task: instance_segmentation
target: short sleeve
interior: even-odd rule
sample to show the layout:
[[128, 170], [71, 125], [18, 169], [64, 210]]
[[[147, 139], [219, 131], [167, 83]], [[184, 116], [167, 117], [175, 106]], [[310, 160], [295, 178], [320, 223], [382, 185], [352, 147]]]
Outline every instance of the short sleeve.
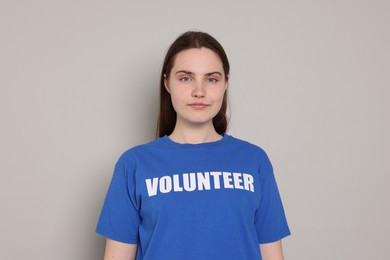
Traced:
[[114, 172], [111, 181], [96, 229], [97, 233], [113, 240], [125, 243], [136, 244], [139, 242], [138, 231], [140, 219], [137, 199], [135, 193], [135, 162], [124, 153], [118, 161], [115, 166]]
[[259, 173], [261, 192], [261, 201], [255, 215], [255, 225], [260, 245], [261, 244], [275, 242], [291, 234], [286, 218], [284, 210], [271, 163], [265, 152], [262, 155], [261, 163]]

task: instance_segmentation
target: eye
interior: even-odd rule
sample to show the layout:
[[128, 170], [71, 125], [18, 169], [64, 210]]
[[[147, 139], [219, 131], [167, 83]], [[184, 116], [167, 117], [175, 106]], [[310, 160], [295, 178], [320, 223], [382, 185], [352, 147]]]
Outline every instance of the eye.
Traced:
[[208, 78], [207, 81], [209, 83], [217, 83], [218, 81], [218, 79], [214, 78]]
[[181, 77], [179, 80], [183, 82], [186, 82], [191, 81], [191, 78], [187, 76], [183, 76], [185, 77]]

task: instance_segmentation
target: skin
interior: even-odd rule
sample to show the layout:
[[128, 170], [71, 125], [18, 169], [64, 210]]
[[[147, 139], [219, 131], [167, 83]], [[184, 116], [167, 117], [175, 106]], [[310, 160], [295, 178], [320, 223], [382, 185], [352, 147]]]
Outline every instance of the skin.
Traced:
[[135, 260], [136, 258], [137, 248], [137, 244], [128, 244], [112, 240], [107, 238], [106, 241], [106, 246], [105, 251], [104, 260]]
[[[222, 138], [215, 130], [212, 121], [213, 117], [219, 112], [223, 101], [223, 97], [228, 85], [223, 69], [222, 63], [217, 54], [211, 50], [206, 48], [197, 48], [183, 51], [177, 54], [173, 67], [169, 75], [164, 75], [165, 79], [164, 83], [167, 90], [170, 93], [173, 106], [177, 114], [177, 121], [173, 132], [169, 137], [174, 141], [180, 143], [190, 143], [195, 144], [199, 143], [216, 141]], [[104, 260], [136, 260], [137, 245], [133, 244], [127, 244], [108, 239], [107, 238], [106, 249]], [[282, 245], [280, 240], [275, 242], [259, 245], [263, 260], [283, 260]], [[191, 105], [198, 102], [208, 105], [204, 107], [196, 107]]]
[[[223, 101], [223, 97], [227, 87], [227, 83], [223, 69], [222, 63], [216, 53], [206, 48], [197, 48], [182, 51], [177, 55], [172, 69], [169, 75], [165, 75], [165, 87], [171, 96], [172, 104], [177, 114], [177, 121], [173, 132], [169, 137], [174, 141], [181, 143], [198, 143], [215, 141], [222, 138], [215, 130], [211, 119], [219, 112]], [[191, 106], [194, 102], [201, 102], [208, 105], [203, 109], [196, 109]]]
[[272, 243], [260, 244], [260, 249], [263, 260], [284, 260], [283, 252], [282, 247], [282, 243], [280, 239], [279, 241], [273, 242]]

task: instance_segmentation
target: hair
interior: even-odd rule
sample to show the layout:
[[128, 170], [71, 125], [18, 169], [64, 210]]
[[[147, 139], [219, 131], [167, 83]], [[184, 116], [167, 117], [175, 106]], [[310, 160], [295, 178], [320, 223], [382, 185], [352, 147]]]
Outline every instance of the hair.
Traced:
[[[172, 44], [168, 50], [162, 67], [160, 81], [160, 110], [157, 123], [156, 138], [171, 134], [173, 132], [176, 122], [176, 112], [173, 107], [170, 95], [166, 89], [164, 84], [165, 76], [168, 78], [173, 67], [177, 54], [184, 50], [196, 48], [207, 48], [215, 52], [219, 57], [222, 63], [226, 82], [228, 82], [230, 69], [228, 58], [221, 44], [214, 38], [210, 35], [204, 32], [194, 31], [187, 31], [178, 37]], [[227, 106], [227, 89], [226, 89], [220, 111], [218, 113], [213, 119], [213, 126], [218, 134], [222, 134], [226, 132], [228, 124], [228, 121], [226, 116]]]

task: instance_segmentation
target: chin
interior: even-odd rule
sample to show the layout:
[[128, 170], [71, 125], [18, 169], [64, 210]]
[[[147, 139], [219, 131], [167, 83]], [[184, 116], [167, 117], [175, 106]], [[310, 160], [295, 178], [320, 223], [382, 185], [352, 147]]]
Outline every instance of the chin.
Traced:
[[217, 115], [219, 111], [210, 110], [208, 111], [183, 111], [183, 113], [177, 114], [178, 118], [176, 119], [178, 120], [192, 124], [199, 124], [197, 125], [212, 123], [213, 118]]
[[207, 124], [211, 122], [211, 124], [214, 117], [215, 116], [194, 116], [190, 117], [181, 117], [181, 121], [186, 122], [188, 122], [192, 124], [200, 125]]

